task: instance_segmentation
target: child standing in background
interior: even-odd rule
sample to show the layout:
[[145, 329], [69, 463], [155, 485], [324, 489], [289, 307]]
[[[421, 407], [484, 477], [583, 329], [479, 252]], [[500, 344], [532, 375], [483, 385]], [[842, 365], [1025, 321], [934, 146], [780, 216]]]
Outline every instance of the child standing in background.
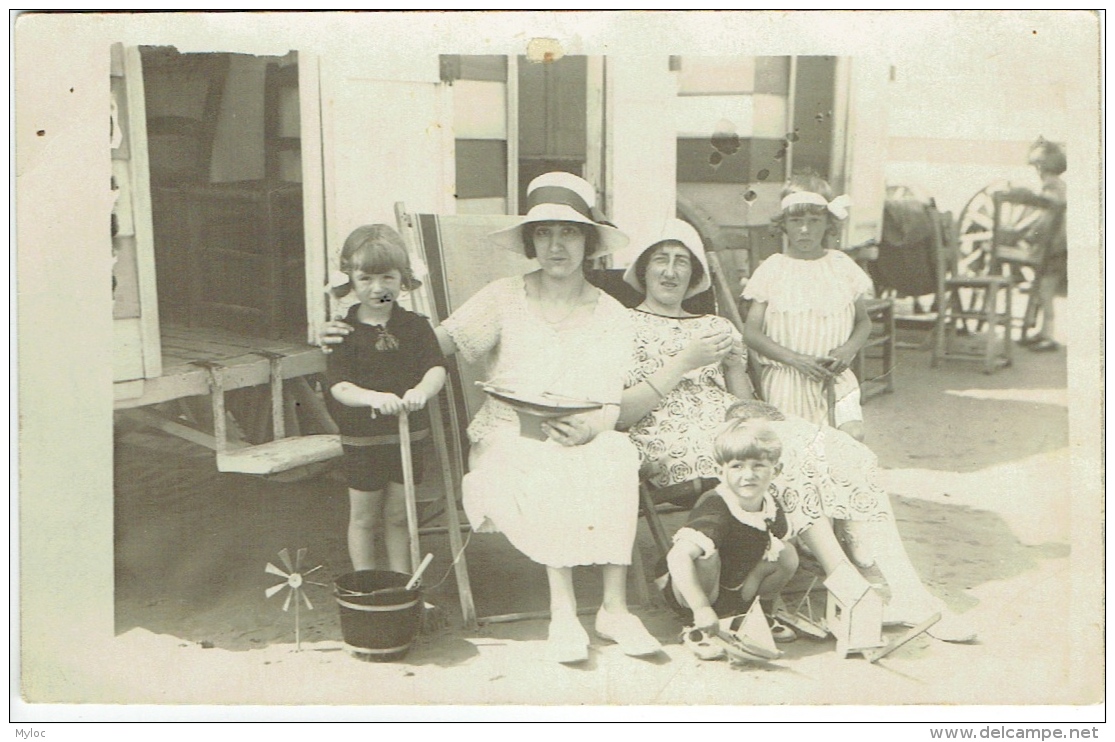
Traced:
[[1067, 238], [1065, 218], [1065, 208], [1067, 197], [1066, 183], [1060, 176], [1067, 170], [1067, 160], [1063, 149], [1055, 143], [1040, 139], [1031, 148], [1029, 164], [1036, 168], [1042, 184], [1041, 195], [1050, 201], [1049, 215], [1041, 220], [1038, 226], [1042, 239], [1046, 240], [1046, 249], [1035, 280], [1037, 296], [1042, 317], [1039, 332], [1022, 342], [1034, 352], [1049, 352], [1058, 350], [1059, 344], [1055, 341], [1054, 302], [1057, 293], [1064, 289], [1067, 278]]
[[828, 182], [814, 175], [795, 175], [782, 191], [781, 212], [772, 220], [781, 226], [787, 240], [785, 253], [771, 255], [756, 270], [745, 287], [743, 297], [752, 302], [745, 325], [745, 342], [758, 359], [763, 398], [783, 411], [823, 425], [829, 421], [825, 382], [833, 382], [835, 394], [835, 426], [859, 440], [864, 439], [859, 383], [849, 366], [870, 335], [871, 325], [864, 300], [873, 290], [872, 280], [849, 256], [838, 250], [826, 248], [826, 238], [835, 234], [840, 221], [847, 217], [847, 196], [834, 199]]
[[[340, 270], [348, 276], [350, 291], [359, 302], [351, 307], [344, 320], [355, 329], [327, 356], [328, 406], [340, 429], [344, 452], [343, 465], [349, 488], [350, 514], [347, 537], [354, 570], [376, 569], [375, 548], [376, 532], [382, 532], [390, 571], [409, 574], [415, 565], [411, 565], [397, 415], [419, 411], [442, 389], [446, 376], [443, 357], [432, 327], [427, 319], [396, 304], [401, 292], [418, 288], [402, 238], [390, 226], [380, 224], [358, 227], [345, 241], [340, 260]], [[431, 432], [427, 414], [412, 418], [409, 435], [413, 443], [425, 440]], [[422, 457], [413, 452], [415, 484], [421, 481]]]

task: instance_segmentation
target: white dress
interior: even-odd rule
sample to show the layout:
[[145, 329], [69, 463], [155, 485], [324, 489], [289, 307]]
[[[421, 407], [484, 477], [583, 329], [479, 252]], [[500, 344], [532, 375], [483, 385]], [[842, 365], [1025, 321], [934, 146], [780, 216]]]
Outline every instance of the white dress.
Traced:
[[[823, 257], [815, 260], [801, 260], [779, 253], [770, 256], [758, 267], [744, 289], [744, 299], [767, 303], [763, 329], [764, 334], [776, 343], [796, 352], [813, 356], [823, 356], [847, 341], [855, 327], [855, 302], [873, 291], [872, 279], [849, 257], [838, 250], [828, 250]], [[828, 404], [822, 383], [812, 380], [796, 369], [756, 353], [759, 364], [763, 398], [787, 414], [796, 415], [819, 425], [828, 422]], [[862, 419], [858, 381], [850, 369], [842, 373], [835, 381], [836, 425]]]
[[772, 484], [777, 499], [791, 524], [799, 531], [822, 515], [834, 520], [871, 521], [893, 519], [893, 513], [888, 495], [880, 483], [877, 457], [869, 448], [842, 431], [823, 425], [818, 425], [788, 415], [785, 421], [770, 421], [766, 423], [782, 441], [781, 471]]
[[[772, 483], [772, 491], [786, 515], [792, 534], [802, 533], [822, 516], [844, 520], [883, 520], [893, 517], [889, 498], [879, 482], [877, 457], [868, 447], [841, 431], [789, 415], [785, 421], [767, 422], [782, 442], [781, 470]], [[713, 441], [730, 407], [740, 400], [727, 391], [720, 363], [690, 371], [649, 414], [631, 426], [627, 432], [639, 451], [643, 477], [659, 488], [698, 478], [718, 479], [720, 472], [714, 458]], [[730, 322], [715, 315], [681, 319], [669, 318], [630, 309], [636, 330], [635, 354], [624, 384], [634, 387], [683, 350], [694, 336], [708, 329], [727, 330], [738, 336]]]
[[[469, 425], [470, 470], [462, 482], [465, 512], [476, 531], [502, 531], [517, 549], [536, 562], [557, 568], [593, 564], [630, 564], [637, 523], [639, 453], [624, 434], [605, 430], [586, 445], [570, 447], [520, 436], [518, 417], [509, 406], [489, 397]], [[443, 322], [465, 362], [487, 361], [491, 383], [530, 392], [548, 392], [618, 405], [632, 352], [633, 332], [626, 308], [601, 291], [591, 315], [576, 324], [552, 326], [529, 309], [522, 275], [491, 282]]]

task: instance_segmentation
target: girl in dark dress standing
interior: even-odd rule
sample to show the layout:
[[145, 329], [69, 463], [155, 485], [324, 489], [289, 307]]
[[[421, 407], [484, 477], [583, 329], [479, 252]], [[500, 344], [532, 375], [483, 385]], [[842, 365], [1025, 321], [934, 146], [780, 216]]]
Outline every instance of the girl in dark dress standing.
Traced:
[[[428, 400], [439, 392], [446, 378], [443, 357], [429, 320], [396, 304], [401, 292], [417, 288], [403, 240], [390, 226], [379, 224], [359, 227], [345, 240], [340, 261], [341, 271], [348, 276], [350, 293], [358, 300], [344, 319], [353, 329], [328, 357], [329, 408], [339, 427], [344, 451], [343, 465], [349, 487], [350, 509], [347, 547], [355, 570], [377, 569], [374, 540], [382, 533], [390, 571], [410, 574], [411, 568], [397, 414], [422, 411]], [[411, 420], [410, 437], [414, 444], [429, 437], [430, 429], [426, 413]], [[417, 484], [423, 468], [416, 454], [413, 469]]]

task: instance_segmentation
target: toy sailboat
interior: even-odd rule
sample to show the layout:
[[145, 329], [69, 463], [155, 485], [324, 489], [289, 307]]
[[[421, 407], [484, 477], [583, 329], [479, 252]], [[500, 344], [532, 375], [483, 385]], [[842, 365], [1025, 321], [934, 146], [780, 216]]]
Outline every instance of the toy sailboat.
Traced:
[[830, 635], [823, 615], [815, 615], [812, 602], [812, 591], [818, 581], [818, 577], [814, 576], [809, 586], [795, 607], [791, 610], [780, 595], [774, 602], [774, 615], [778, 620], [794, 629], [799, 633], [818, 639], [825, 639]]
[[715, 632], [710, 635], [711, 640], [722, 648], [734, 660], [751, 662], [766, 661], [780, 657], [782, 653], [776, 645], [767, 620], [757, 598], [745, 614], [721, 619]]

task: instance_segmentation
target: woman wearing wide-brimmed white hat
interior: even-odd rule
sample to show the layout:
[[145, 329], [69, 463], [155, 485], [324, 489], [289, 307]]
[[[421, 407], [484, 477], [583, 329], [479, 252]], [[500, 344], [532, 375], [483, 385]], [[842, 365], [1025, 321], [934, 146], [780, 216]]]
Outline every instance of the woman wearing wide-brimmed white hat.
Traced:
[[596, 633], [632, 656], [654, 654], [662, 648], [626, 606], [626, 574], [632, 555], [638, 516], [638, 453], [626, 435], [615, 431], [625, 374], [633, 354], [634, 332], [627, 309], [585, 279], [584, 262], [626, 247], [629, 238], [599, 216], [593, 186], [575, 175], [557, 171], [536, 177], [527, 188], [527, 213], [516, 226], [488, 235], [493, 247], [517, 251], [539, 263], [536, 271], [490, 282], [436, 328], [444, 353], [459, 353], [466, 362], [486, 362], [491, 384], [525, 395], [549, 394], [599, 403], [597, 409], [547, 420], [541, 424], [542, 441], [522, 434], [514, 407], [490, 396], [469, 424], [470, 470], [463, 482], [465, 512], [476, 531], [500, 530], [520, 552], [546, 567], [550, 591], [549, 655], [558, 662], [573, 663], [588, 659], [589, 636], [577, 617], [572, 577], [573, 566], [602, 565], [604, 602], [593, 623]]

